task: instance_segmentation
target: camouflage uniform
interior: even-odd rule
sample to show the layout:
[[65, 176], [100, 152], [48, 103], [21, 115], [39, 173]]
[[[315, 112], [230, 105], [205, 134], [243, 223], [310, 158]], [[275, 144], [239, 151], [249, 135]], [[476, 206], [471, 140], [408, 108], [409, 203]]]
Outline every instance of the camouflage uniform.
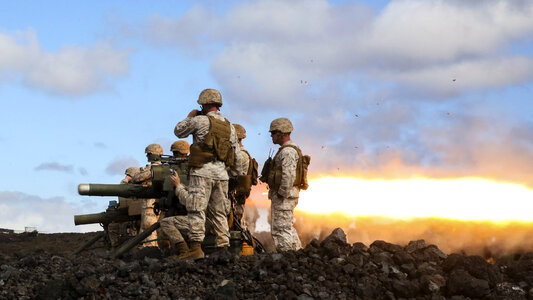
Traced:
[[[205, 235], [206, 222], [210, 225], [216, 234], [216, 247], [222, 247], [229, 246], [229, 231], [227, 217], [230, 211], [231, 205], [228, 199], [228, 180], [229, 178], [225, 163], [221, 161], [216, 160], [211, 162], [206, 163], [200, 168], [191, 168], [189, 174], [189, 196], [187, 197], [186, 206], [190, 228], [189, 238], [190, 242], [197, 242], [201, 243], [204, 239]], [[194, 143], [199, 143], [203, 142], [210, 129], [210, 122], [207, 116], [203, 115], [199, 115], [192, 118], [188, 117], [176, 125], [174, 132], [177, 137], [184, 138], [192, 134]], [[237, 138], [233, 126], [231, 126], [230, 142], [236, 154], [238, 151], [238, 147]], [[219, 120], [223, 121], [225, 120], [221, 113], [217, 111], [211, 111], [207, 115]]]
[[[247, 175], [248, 169], [249, 169], [250, 159], [243, 146], [240, 146], [240, 151], [236, 155], [236, 165], [234, 171], [230, 172], [232, 176]], [[240, 223], [243, 216], [245, 204], [241, 201], [237, 201], [234, 206], [235, 208], [235, 214], [234, 218]], [[246, 200], [245, 198], [241, 200]]]
[[[156, 216], [153, 210], [154, 204], [157, 199], [139, 199], [142, 203], [141, 217], [140, 232], [144, 231], [158, 221], [158, 216]], [[135, 183], [146, 183], [151, 184], [151, 165], [162, 164], [158, 161], [147, 165], [141, 169], [141, 171], [134, 176], [133, 181]], [[157, 241], [155, 241], [157, 238], [157, 232], [155, 231], [144, 240], [154, 240], [154, 241], [142, 244], [145, 247], [157, 247], [158, 245]]]
[[[116, 248], [119, 244], [121, 240], [126, 236], [136, 236], [137, 232], [134, 220], [129, 222], [124, 222], [116, 223], [118, 222], [113, 222], [108, 225], [108, 235], [110, 244], [112, 248]], [[139, 167], [129, 167], [125, 172], [126, 177], [121, 180], [120, 184], [125, 184], [129, 183], [128, 176], [132, 177], [139, 171]], [[129, 198], [119, 197], [119, 208], [126, 204]]]
[[[274, 165], [278, 166], [282, 166], [281, 184], [278, 190], [269, 189], [268, 197], [271, 201], [271, 232], [277, 251], [297, 250], [302, 248], [298, 235], [293, 225], [293, 212], [298, 202], [300, 188], [293, 186], [296, 176], [296, 168], [299, 157], [297, 151], [290, 147], [285, 147], [275, 156]], [[296, 145], [290, 139], [283, 145]]]
[[[171, 245], [175, 245], [179, 243], [184, 242], [183, 234], [189, 234], [189, 224], [188, 217], [184, 215], [179, 216], [173, 216], [164, 218], [160, 221], [162, 232], [169, 238]], [[186, 206], [186, 200], [188, 196], [188, 192], [183, 184], [179, 184], [175, 189], [175, 193], [179, 200], [181, 204]]]

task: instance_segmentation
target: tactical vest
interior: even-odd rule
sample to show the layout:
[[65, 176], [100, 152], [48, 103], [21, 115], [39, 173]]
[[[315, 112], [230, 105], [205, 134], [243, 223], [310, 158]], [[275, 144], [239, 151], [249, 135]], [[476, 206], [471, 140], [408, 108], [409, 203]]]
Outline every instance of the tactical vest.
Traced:
[[302, 190], [306, 190], [308, 186], [307, 176], [308, 166], [310, 163], [310, 155], [303, 155], [301, 151], [297, 146], [293, 145], [282, 145], [279, 149], [274, 158], [268, 158], [263, 167], [261, 174], [261, 181], [266, 182], [271, 190], [277, 191], [280, 187], [282, 174], [282, 165], [275, 165], [276, 158], [280, 153], [282, 149], [286, 147], [290, 147], [296, 150], [298, 154], [298, 160], [296, 168], [296, 176], [293, 185], [297, 187]]
[[236, 196], [238, 204], [244, 204], [247, 197], [248, 198], [251, 191], [251, 185], [257, 185], [258, 171], [258, 164], [256, 160], [252, 158], [250, 154], [245, 150], [241, 150], [247, 154], [249, 158], [249, 164], [248, 169], [246, 175], [240, 175], [236, 177]]
[[193, 143], [190, 148], [189, 165], [191, 167], [200, 168], [207, 163], [217, 161], [221, 161], [225, 163], [227, 167], [233, 167], [235, 156], [234, 150], [230, 143], [231, 129], [230, 122], [226, 119], [222, 121], [208, 115], [208, 118], [210, 123], [208, 132], [203, 142]]

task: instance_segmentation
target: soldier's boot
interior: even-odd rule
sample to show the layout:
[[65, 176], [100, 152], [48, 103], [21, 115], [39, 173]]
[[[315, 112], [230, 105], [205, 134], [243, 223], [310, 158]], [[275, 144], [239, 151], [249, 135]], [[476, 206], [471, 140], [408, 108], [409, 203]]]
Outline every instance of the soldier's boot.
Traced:
[[183, 242], [179, 242], [175, 244], [174, 250], [175, 256], [176, 254], [179, 258], [180, 257], [188, 252], [189, 252], [189, 248], [186, 242], [184, 240]]
[[202, 252], [201, 243], [199, 242], [191, 242], [190, 246], [189, 251], [179, 257], [180, 259], [187, 260], [196, 260], [203, 259], [205, 256], [203, 250]]

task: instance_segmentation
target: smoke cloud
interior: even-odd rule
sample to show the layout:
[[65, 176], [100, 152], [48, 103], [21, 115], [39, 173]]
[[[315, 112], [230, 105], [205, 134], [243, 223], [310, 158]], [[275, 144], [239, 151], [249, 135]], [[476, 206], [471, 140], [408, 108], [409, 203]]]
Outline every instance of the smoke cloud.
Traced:
[[33, 169], [37, 171], [48, 170], [53, 170], [62, 172], [71, 173], [73, 170], [73, 166], [71, 165], [62, 165], [56, 162], [52, 162], [48, 163], [43, 163]]
[[139, 166], [139, 162], [135, 159], [130, 157], [126, 157], [124, 158], [118, 158], [114, 160], [109, 163], [105, 170], [107, 174], [112, 175], [124, 175], [125, 170], [129, 167], [135, 166]]

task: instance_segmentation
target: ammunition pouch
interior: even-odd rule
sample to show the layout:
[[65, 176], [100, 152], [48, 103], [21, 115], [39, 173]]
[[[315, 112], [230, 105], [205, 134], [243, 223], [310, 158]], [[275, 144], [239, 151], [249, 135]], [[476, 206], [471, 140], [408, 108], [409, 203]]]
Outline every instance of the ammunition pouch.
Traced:
[[243, 175], [241, 176], [237, 176], [236, 181], [235, 196], [238, 204], [245, 204], [246, 199], [249, 197], [251, 189], [252, 183], [252, 179], [250, 175]]
[[233, 168], [235, 157], [235, 153], [230, 141], [231, 127], [230, 122], [226, 120], [224, 121], [218, 120], [211, 116], [207, 116], [210, 123], [210, 128], [205, 138], [204, 142], [191, 145], [190, 150], [189, 163], [189, 167], [201, 168], [206, 163], [217, 161], [221, 161], [225, 163], [226, 167]]
[[261, 176], [259, 178], [260, 181], [266, 183], [268, 183], [268, 180], [270, 172], [271, 166], [272, 168], [273, 161], [272, 157], [270, 157], [264, 162], [263, 167], [261, 172]]
[[215, 155], [211, 152], [203, 150], [201, 146], [197, 144], [193, 144], [190, 148], [189, 165], [189, 167], [200, 168], [205, 164], [216, 160], [216, 159]]

